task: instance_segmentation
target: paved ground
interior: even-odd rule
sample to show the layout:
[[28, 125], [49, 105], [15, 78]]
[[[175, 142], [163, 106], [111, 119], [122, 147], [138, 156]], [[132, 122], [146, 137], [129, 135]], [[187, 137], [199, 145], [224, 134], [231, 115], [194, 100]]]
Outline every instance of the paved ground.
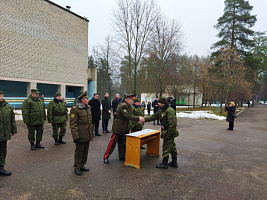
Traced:
[[[31, 151], [27, 139], [27, 131], [21, 120], [17, 122], [19, 132], [8, 144], [8, 151], [6, 169], [12, 171], [12, 177], [0, 177], [0, 199], [104, 199], [226, 199], [267, 199], [267, 124], [267, 106], [257, 105], [255, 107], [247, 109], [237, 117], [234, 130], [231, 132], [226, 130], [228, 123], [224, 121], [210, 120], [178, 119], [178, 128], [180, 135], [176, 140], [179, 153], [178, 159], [179, 169], [170, 168], [166, 170], [156, 169], [155, 165], [160, 162], [161, 158], [146, 156], [143, 149], [141, 153], [141, 170], [124, 166], [123, 162], [118, 160], [117, 149], [110, 158], [110, 165], [104, 165], [103, 156], [111, 135], [109, 134], [98, 137], [90, 144], [90, 148], [88, 165], [90, 169], [90, 173], [85, 173], [80, 177], [75, 175], [72, 169], [74, 149], [69, 129], [66, 136], [67, 145], [54, 146], [51, 136], [51, 124], [45, 124], [45, 130], [42, 144], [47, 148], [43, 150]], [[160, 129], [151, 122], [146, 124], [144, 128]]]

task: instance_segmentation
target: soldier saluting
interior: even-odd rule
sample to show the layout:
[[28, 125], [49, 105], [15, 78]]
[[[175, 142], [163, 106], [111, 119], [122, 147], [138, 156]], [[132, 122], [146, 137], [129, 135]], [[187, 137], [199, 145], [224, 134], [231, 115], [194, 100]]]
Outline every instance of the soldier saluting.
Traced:
[[[159, 102], [158, 104], [161, 109], [157, 112], [151, 116], [145, 117], [145, 122], [153, 121], [157, 119], [160, 120], [162, 130], [161, 131], [161, 137], [163, 140], [163, 155], [162, 153], [163, 158], [163, 162], [160, 164], [156, 165], [156, 168], [159, 168], [168, 169], [168, 165], [173, 167], [178, 168], [177, 157], [177, 153], [175, 141], [174, 142], [175, 137], [179, 136], [179, 132], [177, 130], [177, 124], [176, 113], [169, 105], [166, 97], [160, 97]], [[172, 160], [173, 161], [168, 164], [169, 154], [173, 155], [172, 156]]]
[[93, 139], [93, 126], [91, 114], [91, 107], [88, 105], [89, 101], [87, 94], [87, 91], [84, 91], [78, 98], [77, 96], [78, 101], [75, 106], [71, 108], [70, 115], [70, 125], [71, 133], [73, 138], [73, 142], [77, 144], [76, 145], [74, 160], [74, 171], [76, 175], [82, 175], [82, 171], [88, 172], [90, 170], [89, 169], [85, 167], [86, 161], [87, 163], [87, 159], [89, 148], [89, 144]]

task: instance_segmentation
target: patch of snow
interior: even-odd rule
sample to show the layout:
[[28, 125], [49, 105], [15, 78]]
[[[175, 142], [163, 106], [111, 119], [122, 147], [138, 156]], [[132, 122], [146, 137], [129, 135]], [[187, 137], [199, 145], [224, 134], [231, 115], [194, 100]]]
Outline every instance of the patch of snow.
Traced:
[[176, 115], [177, 117], [186, 118], [201, 119], [199, 118], [212, 119], [219, 120], [223, 120], [227, 119], [225, 117], [216, 115], [211, 113], [211, 111], [194, 111], [190, 112], [180, 112], [176, 113]]

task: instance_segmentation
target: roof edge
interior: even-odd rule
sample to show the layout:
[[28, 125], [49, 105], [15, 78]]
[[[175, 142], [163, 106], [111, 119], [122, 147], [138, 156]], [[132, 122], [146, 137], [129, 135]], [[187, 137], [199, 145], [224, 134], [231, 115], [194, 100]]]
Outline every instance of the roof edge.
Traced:
[[77, 14], [59, 5], [49, 0], [43, 0], [61, 9], [63, 9], [63, 10], [68, 12], [88, 22], [90, 21], [88, 19]]

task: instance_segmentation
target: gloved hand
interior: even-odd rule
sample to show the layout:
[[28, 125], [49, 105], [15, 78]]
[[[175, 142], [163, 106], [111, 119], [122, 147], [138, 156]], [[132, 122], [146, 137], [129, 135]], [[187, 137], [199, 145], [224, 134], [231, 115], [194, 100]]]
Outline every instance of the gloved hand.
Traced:
[[74, 139], [73, 142], [75, 143], [79, 143], [80, 141], [80, 139]]

